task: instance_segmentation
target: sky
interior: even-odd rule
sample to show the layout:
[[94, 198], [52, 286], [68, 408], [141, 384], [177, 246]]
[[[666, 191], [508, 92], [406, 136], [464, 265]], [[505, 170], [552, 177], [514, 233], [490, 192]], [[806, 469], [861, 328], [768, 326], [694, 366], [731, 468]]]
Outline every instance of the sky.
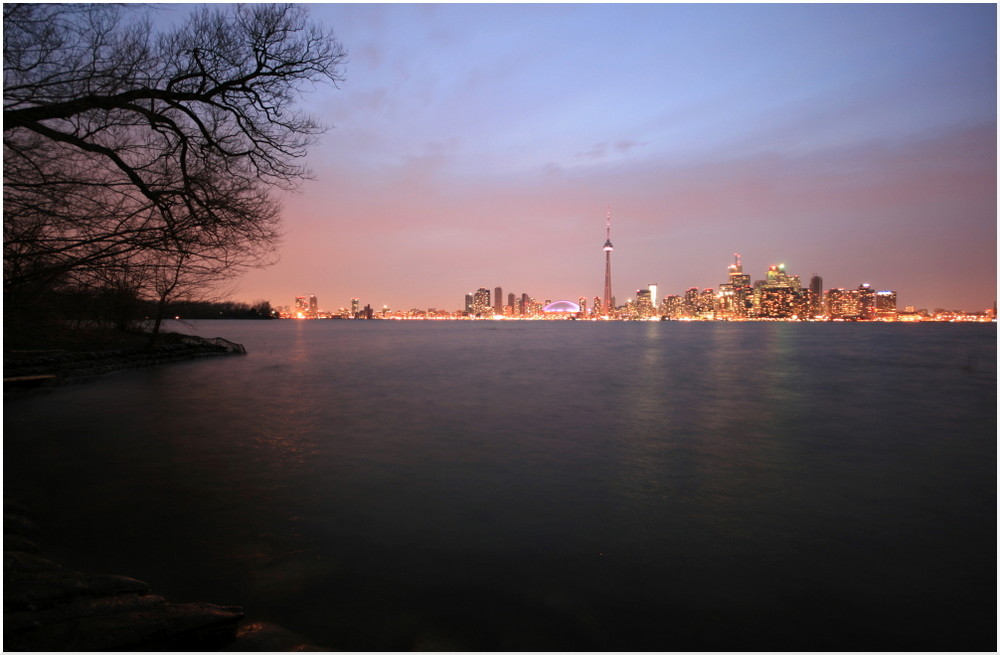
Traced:
[[332, 29], [349, 54], [341, 86], [303, 89], [302, 109], [330, 127], [307, 157], [314, 177], [293, 194], [282, 195], [284, 233], [278, 264], [246, 274], [234, 287], [233, 299], [291, 306], [295, 296], [314, 294], [325, 311], [347, 306], [353, 296], [374, 307], [462, 309], [465, 295], [483, 287], [554, 301], [603, 295], [605, 222], [610, 208], [613, 291], [620, 305], [653, 282], [662, 296], [722, 284], [737, 251], [754, 281], [779, 262], [805, 283], [820, 274], [825, 288], [870, 286], [897, 291], [899, 307], [983, 310], [995, 302], [997, 275], [996, 4], [545, 4], [309, 4], [314, 20]]

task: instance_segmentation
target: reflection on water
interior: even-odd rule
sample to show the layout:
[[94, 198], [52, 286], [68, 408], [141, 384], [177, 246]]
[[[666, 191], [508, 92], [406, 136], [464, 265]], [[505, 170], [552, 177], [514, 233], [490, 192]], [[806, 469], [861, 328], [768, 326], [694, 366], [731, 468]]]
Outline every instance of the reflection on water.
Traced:
[[198, 333], [243, 342], [250, 355], [118, 373], [99, 381], [7, 401], [6, 489], [39, 508], [60, 556], [83, 567], [138, 576], [172, 597], [243, 605], [253, 618], [277, 621], [331, 647], [347, 650], [474, 649], [497, 650], [980, 649], [994, 642], [996, 334], [992, 325], [569, 323], [418, 323], [330, 321], [218, 322], [195, 323]]

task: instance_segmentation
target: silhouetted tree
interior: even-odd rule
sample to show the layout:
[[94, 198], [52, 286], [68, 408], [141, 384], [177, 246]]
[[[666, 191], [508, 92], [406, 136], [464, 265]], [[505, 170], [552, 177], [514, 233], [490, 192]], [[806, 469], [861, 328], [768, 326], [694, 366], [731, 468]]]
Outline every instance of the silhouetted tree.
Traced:
[[307, 174], [300, 159], [323, 128], [293, 109], [303, 84], [340, 81], [346, 53], [330, 33], [308, 22], [305, 8], [293, 5], [239, 5], [231, 9], [199, 8], [179, 28], [159, 34], [147, 19], [150, 9], [106, 4], [4, 4], [4, 295], [35, 294], [60, 284], [96, 288], [110, 279], [143, 279], [142, 296], [154, 291], [164, 306], [175, 290], [269, 263], [279, 236], [278, 207], [271, 190], [290, 188]]

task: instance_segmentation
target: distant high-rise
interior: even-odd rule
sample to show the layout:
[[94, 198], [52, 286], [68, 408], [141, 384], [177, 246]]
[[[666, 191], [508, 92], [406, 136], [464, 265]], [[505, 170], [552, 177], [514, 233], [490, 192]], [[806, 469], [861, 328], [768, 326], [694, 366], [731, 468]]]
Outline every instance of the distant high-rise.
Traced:
[[308, 299], [304, 296], [297, 296], [295, 299], [295, 310], [297, 318], [305, 318], [308, 314], [309, 308]]
[[359, 306], [359, 298], [351, 298], [351, 309], [350, 313], [352, 318], [359, 318], [360, 307]]
[[653, 307], [655, 308], [659, 299], [657, 294], [658, 290], [658, 285], [655, 283], [649, 283], [648, 287], [650, 294], [650, 300]]
[[473, 315], [474, 295], [471, 293], [465, 295], [465, 311], [466, 315]]
[[868, 283], [863, 283], [857, 288], [859, 303], [859, 317], [863, 320], [869, 321], [875, 319], [876, 309], [876, 296], [875, 292]]
[[494, 291], [494, 299], [493, 310], [495, 315], [499, 316], [503, 316], [503, 301], [502, 288], [499, 286], [497, 286]]
[[474, 295], [473, 302], [473, 314], [477, 316], [485, 316], [492, 313], [492, 309], [490, 299], [490, 292], [488, 289], [480, 287]]
[[612, 305], [611, 268], [611, 253], [614, 249], [610, 239], [610, 206], [607, 211], [606, 224], [606, 242], [603, 248], [606, 255], [606, 263], [603, 308], [604, 315], [607, 316], [611, 310]]
[[318, 300], [316, 295], [309, 295], [309, 309], [308, 311], [310, 318], [316, 318], [318, 314]]
[[884, 320], [896, 320], [897, 314], [896, 291], [878, 291], [875, 295], [875, 313], [877, 319]]
[[507, 305], [511, 307], [511, 312], [516, 315], [517, 313], [516, 295], [513, 292], [509, 292], [507, 298]]
[[824, 312], [823, 302], [824, 298], [823, 293], [823, 279], [819, 275], [813, 274], [810, 279], [809, 288], [809, 312], [812, 317], [822, 316]]
[[522, 293], [519, 308], [519, 312], [521, 316], [527, 316], [530, 310], [530, 299], [527, 293]]
[[652, 294], [651, 289], [639, 289], [636, 293], [635, 312], [639, 318], [648, 318], [652, 316], [654, 311], [654, 305], [651, 300]]

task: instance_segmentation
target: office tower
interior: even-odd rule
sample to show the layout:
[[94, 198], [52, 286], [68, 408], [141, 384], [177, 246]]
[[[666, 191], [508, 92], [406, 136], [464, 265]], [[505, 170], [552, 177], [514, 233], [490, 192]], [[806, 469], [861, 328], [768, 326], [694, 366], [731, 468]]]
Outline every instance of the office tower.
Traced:
[[769, 267], [765, 280], [756, 282], [754, 289], [754, 309], [758, 318], [790, 318], [802, 316], [807, 311], [804, 305], [800, 279], [797, 275], [787, 275], [784, 264], [777, 264]]
[[305, 318], [308, 314], [309, 307], [307, 298], [304, 296], [297, 296], [295, 299], [295, 312], [297, 318]]
[[827, 315], [832, 319], [847, 320], [857, 320], [861, 315], [860, 302], [858, 290], [849, 290], [841, 288], [829, 289], [825, 294], [827, 311]]
[[351, 307], [350, 314], [352, 318], [358, 318], [360, 309], [359, 306], [359, 298], [351, 298]]
[[654, 306], [651, 301], [651, 289], [641, 289], [636, 292], [637, 296], [634, 306], [635, 314], [640, 318], [648, 318], [652, 316], [654, 311]]
[[606, 224], [606, 231], [607, 237], [603, 249], [606, 255], [606, 263], [604, 293], [603, 308], [604, 315], [607, 317], [612, 310], [613, 302], [611, 287], [611, 253], [613, 250], [613, 246], [610, 240], [610, 206], [607, 211]]
[[492, 314], [492, 309], [490, 299], [491, 294], [489, 290], [485, 288], [481, 288], [476, 291], [473, 300], [473, 314], [476, 316], [486, 316]]
[[857, 290], [858, 294], [859, 316], [861, 320], [869, 321], [875, 318], [876, 304], [876, 296], [875, 292], [868, 283], [862, 283]]
[[654, 308], [657, 306], [658, 299], [657, 295], [658, 289], [658, 285], [655, 283], [651, 283], [647, 286], [650, 292], [650, 299], [651, 303]]
[[661, 303], [661, 314], [669, 318], [676, 319], [686, 316], [684, 298], [677, 295], [669, 295], [664, 297]]
[[578, 302], [580, 309], [581, 315], [586, 316], [587, 314], [587, 297], [580, 296]]
[[465, 295], [465, 308], [464, 310], [466, 315], [473, 315], [474, 295], [470, 293]]
[[318, 298], [314, 295], [309, 295], [309, 318], [316, 318], [318, 314]]
[[896, 320], [897, 316], [896, 291], [880, 291], [875, 293], [875, 316], [880, 320]]
[[503, 303], [502, 288], [499, 286], [497, 286], [494, 291], [494, 296], [493, 311], [495, 315], [502, 316], [503, 314]]
[[809, 316], [816, 317], [824, 315], [823, 279], [819, 275], [813, 274], [810, 280], [809, 289]]
[[594, 316], [602, 315], [602, 303], [600, 298], [595, 296], [593, 300], [593, 308], [592, 312]]
[[[728, 273], [729, 283], [728, 291], [732, 295], [729, 303], [733, 318], [744, 318], [749, 315], [752, 304], [752, 291], [751, 276], [743, 272], [740, 253], [734, 253], [734, 264], [730, 265]], [[724, 290], [720, 284], [720, 291]]]
[[511, 309], [511, 315], [517, 315], [516, 295], [512, 292], [508, 294], [507, 300], [507, 304]]
[[684, 312], [686, 316], [694, 317], [697, 314], [699, 290], [697, 287], [692, 287], [685, 291], [684, 298]]
[[522, 316], [527, 316], [530, 310], [530, 301], [529, 297], [527, 293], [522, 293], [520, 302], [519, 313]]

